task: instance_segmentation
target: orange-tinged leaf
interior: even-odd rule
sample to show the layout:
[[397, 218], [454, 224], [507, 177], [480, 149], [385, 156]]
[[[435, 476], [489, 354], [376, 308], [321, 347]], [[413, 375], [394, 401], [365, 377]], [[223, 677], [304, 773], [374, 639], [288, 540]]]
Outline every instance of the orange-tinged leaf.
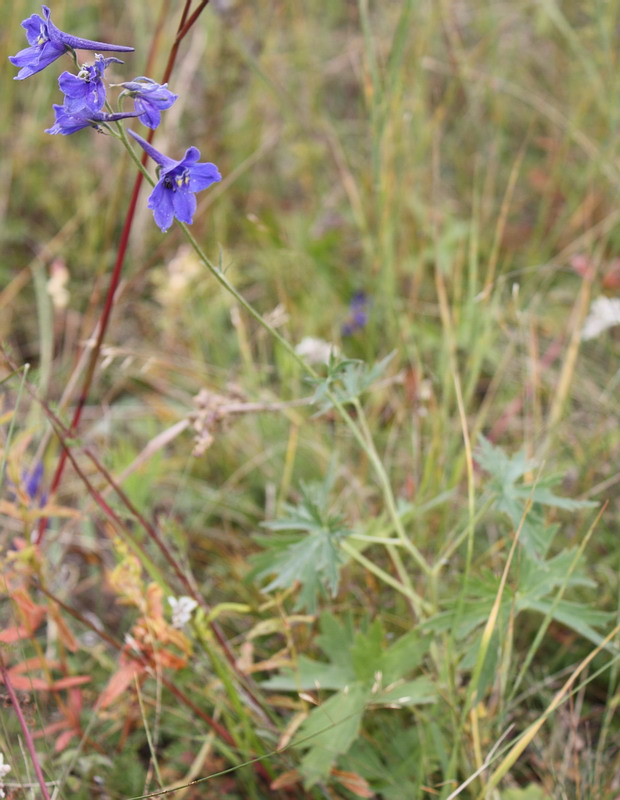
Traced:
[[287, 747], [300, 726], [308, 716], [308, 711], [300, 711], [290, 721], [282, 735], [278, 743], [278, 750]]
[[153, 657], [156, 663], [157, 663], [164, 667], [177, 670], [184, 669], [187, 665], [187, 661], [186, 659], [175, 654], [168, 650], [161, 650], [156, 652]]
[[73, 688], [82, 685], [91, 681], [91, 676], [72, 676], [68, 677], [62, 678], [53, 682], [49, 687], [52, 690], [59, 690]]
[[[14, 688], [21, 691], [42, 690], [49, 690], [49, 684], [46, 680], [26, 675], [18, 675], [11, 678], [11, 683]], [[2, 681], [1, 676], [0, 681]]]
[[372, 798], [376, 795], [371, 789], [367, 781], [361, 776], [355, 773], [333, 769], [331, 773], [334, 778], [347, 789], [356, 796], [363, 798]]
[[163, 619], [163, 591], [160, 586], [154, 583], [150, 583], [147, 588], [146, 592], [147, 596], [147, 609], [146, 616], [154, 620], [158, 620]]
[[49, 724], [42, 729], [34, 732], [32, 735], [34, 739], [38, 739], [53, 733], [66, 729], [67, 725], [67, 719], [62, 719], [57, 722]]
[[132, 661], [121, 665], [117, 671], [110, 679], [106, 687], [100, 697], [100, 708], [105, 708], [121, 695], [136, 678], [145, 671], [145, 667], [138, 662]]
[[70, 729], [61, 734], [56, 741], [53, 749], [57, 752], [61, 752], [67, 747], [71, 740], [78, 734], [77, 730]]
[[0, 642], [7, 644], [13, 643], [20, 640], [29, 638], [30, 633], [24, 625], [19, 625], [15, 626], [12, 626], [0, 632]]
[[282, 774], [269, 785], [272, 790], [278, 790], [287, 788], [297, 785], [301, 780], [301, 776], [297, 769], [293, 769]]
[[26, 659], [11, 667], [10, 672], [11, 675], [27, 672], [36, 669], [47, 669], [51, 670], [60, 667], [60, 661], [56, 660], [49, 660], [44, 656], [37, 656], [27, 659]]
[[44, 619], [47, 611], [46, 607], [37, 605], [30, 597], [24, 589], [17, 589], [12, 595], [12, 599], [16, 604], [23, 619], [24, 623], [30, 634], [34, 633]]

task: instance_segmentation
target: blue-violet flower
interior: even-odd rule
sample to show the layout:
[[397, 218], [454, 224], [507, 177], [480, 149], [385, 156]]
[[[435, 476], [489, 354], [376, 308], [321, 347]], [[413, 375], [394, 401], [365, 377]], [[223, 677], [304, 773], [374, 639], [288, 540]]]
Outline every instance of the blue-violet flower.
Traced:
[[37, 461], [30, 469], [24, 468], [21, 473], [22, 485], [30, 499], [32, 500], [36, 499], [39, 494], [42, 487], [44, 472], [43, 462]]
[[365, 292], [361, 291], [357, 291], [354, 295], [350, 303], [350, 315], [347, 321], [342, 325], [341, 332], [343, 336], [350, 336], [358, 330], [364, 328], [368, 321], [368, 298]]
[[148, 77], [140, 76], [131, 81], [120, 84], [125, 89], [127, 94], [134, 99], [135, 110], [140, 112], [139, 120], [146, 126], [152, 129], [156, 129], [160, 123], [161, 117], [160, 111], [170, 108], [179, 96], [167, 89], [167, 84], [160, 85]]
[[68, 112], [75, 112], [81, 109], [87, 109], [93, 111], [98, 111], [103, 107], [106, 97], [106, 90], [103, 80], [104, 71], [111, 62], [124, 63], [119, 59], [114, 57], [106, 58], [96, 53], [94, 65], [84, 64], [77, 75], [67, 72], [63, 72], [58, 79], [59, 87], [65, 96], [64, 105]]
[[32, 15], [21, 23], [26, 32], [26, 36], [30, 46], [22, 50], [9, 59], [13, 65], [21, 68], [15, 79], [22, 80], [42, 70], [70, 49], [80, 49], [102, 51], [132, 52], [134, 48], [89, 40], [67, 34], [59, 30], [51, 21], [49, 7], [42, 5], [43, 18], [37, 14]]
[[65, 105], [61, 106], [54, 103], [53, 107], [56, 117], [56, 123], [50, 128], [45, 130], [45, 132], [53, 135], [58, 134], [69, 135], [90, 126], [101, 132], [101, 123], [107, 123], [126, 118], [138, 116], [138, 112], [128, 112], [108, 113], [98, 110], [94, 111], [84, 107], [75, 111], [69, 111]]
[[198, 163], [200, 152], [196, 147], [187, 148], [183, 159], [177, 161], [165, 156], [132, 130], [128, 128], [128, 133], [136, 140], [145, 151], [159, 166], [159, 180], [148, 199], [148, 207], [153, 210], [155, 222], [163, 232], [167, 231], [175, 217], [186, 224], [191, 224], [196, 208], [196, 201], [194, 193], [205, 189], [212, 184], [221, 180], [221, 176], [216, 166], [210, 162]]

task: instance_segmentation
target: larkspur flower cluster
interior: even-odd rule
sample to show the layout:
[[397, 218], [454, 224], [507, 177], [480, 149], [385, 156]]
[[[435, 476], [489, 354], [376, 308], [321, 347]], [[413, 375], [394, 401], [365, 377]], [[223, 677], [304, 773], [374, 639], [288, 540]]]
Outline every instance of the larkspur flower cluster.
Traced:
[[[136, 118], [148, 128], [155, 130], [161, 122], [161, 111], [169, 109], [179, 97], [160, 83], [142, 75], [131, 81], [110, 85], [123, 88], [118, 97], [118, 111], [112, 111], [107, 96], [104, 71], [111, 65], [125, 63], [115, 57], [104, 57], [101, 52], [133, 52], [135, 48], [85, 39], [64, 33], [52, 23], [50, 8], [42, 5], [43, 17], [35, 13], [22, 22], [29, 45], [8, 60], [21, 69], [15, 79], [23, 80], [41, 71], [65, 53], [71, 54], [77, 65], [76, 49], [95, 51], [94, 63], [82, 65], [77, 74], [64, 71], [57, 80], [64, 97], [62, 105], [54, 104], [55, 124], [45, 131], [50, 134], [70, 135], [90, 126], [100, 132], [116, 133], [110, 124], [128, 118]], [[196, 147], [189, 147], [180, 161], [165, 156], [135, 132], [128, 130], [132, 137], [156, 163], [159, 179], [148, 200], [148, 207], [153, 211], [155, 222], [164, 233], [175, 219], [191, 225], [196, 208], [195, 193], [222, 179], [216, 166], [209, 162], [199, 162], [200, 152]], [[133, 99], [134, 111], [122, 111], [122, 104], [125, 98]]]

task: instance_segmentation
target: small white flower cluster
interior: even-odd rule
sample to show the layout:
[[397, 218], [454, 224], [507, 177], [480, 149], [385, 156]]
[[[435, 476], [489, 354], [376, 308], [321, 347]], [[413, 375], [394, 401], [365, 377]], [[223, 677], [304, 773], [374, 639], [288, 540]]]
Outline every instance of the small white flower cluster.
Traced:
[[172, 627], [180, 630], [190, 621], [192, 613], [197, 606], [197, 602], [192, 598], [188, 596], [182, 596], [178, 598], [168, 597], [168, 602], [172, 610]]
[[5, 797], [4, 787], [4, 783], [3, 779], [11, 769], [10, 765], [4, 763], [4, 754], [0, 751], [0, 799]]
[[593, 301], [588, 315], [585, 321], [581, 334], [581, 339], [585, 341], [590, 340], [595, 338], [608, 329], [620, 324], [620, 298], [609, 298], [605, 296], [599, 296]]

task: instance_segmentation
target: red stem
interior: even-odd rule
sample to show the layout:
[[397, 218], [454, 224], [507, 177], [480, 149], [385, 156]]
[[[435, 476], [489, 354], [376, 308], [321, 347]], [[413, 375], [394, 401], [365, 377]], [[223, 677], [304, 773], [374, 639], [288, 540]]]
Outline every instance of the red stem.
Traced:
[[19, 722], [33, 766], [38, 781], [41, 789], [42, 795], [46, 800], [51, 800], [42, 770], [39, 762], [34, 743], [24, 716], [16, 693], [12, 685], [8, 671], [0, 653], [0, 673], [10, 699]]
[[[142, 173], [138, 171], [134, 184], [131, 197], [120, 240], [117, 255], [103, 309], [100, 319], [98, 335], [88, 363], [79, 398], [70, 426], [71, 433], [76, 431], [88, 398], [99, 356], [113, 307], [134, 219], [138, 199], [143, 179]], [[192, 0], [186, 0], [174, 42], [171, 48], [168, 60], [161, 83], [167, 83], [174, 66], [180, 44], [210, 0], [203, 0], [191, 17], [187, 20]], [[50, 496], [55, 493], [61, 481], [67, 458], [67, 451], [63, 449], [50, 486]], [[46, 531], [48, 521], [47, 517], [41, 517], [34, 539], [34, 544], [40, 544]], [[151, 142], [155, 132], [150, 129], [147, 139]], [[148, 154], [142, 153], [142, 164], [146, 164]]]

